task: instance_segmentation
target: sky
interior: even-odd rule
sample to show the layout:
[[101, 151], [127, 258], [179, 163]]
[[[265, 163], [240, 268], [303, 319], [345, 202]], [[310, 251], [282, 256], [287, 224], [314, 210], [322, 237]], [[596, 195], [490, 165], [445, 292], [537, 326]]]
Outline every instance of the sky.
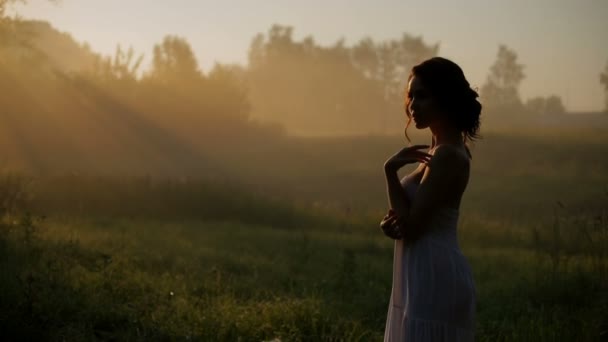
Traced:
[[603, 87], [599, 82], [599, 74], [607, 67], [608, 58], [608, 0], [400, 0], [282, 0], [61, 0], [56, 4], [43, 0], [29, 0], [26, 5], [15, 5], [12, 10], [25, 19], [41, 19], [49, 22], [58, 30], [70, 33], [78, 42], [87, 42], [94, 51], [112, 56], [117, 45], [130, 46], [150, 59], [153, 46], [169, 34], [178, 35], [188, 40], [196, 54], [202, 69], [207, 72], [216, 62], [246, 65], [248, 48], [253, 37], [258, 33], [266, 33], [273, 24], [293, 26], [296, 41], [310, 35], [321, 45], [330, 45], [343, 38], [348, 46], [367, 36], [379, 41], [399, 38], [404, 33], [421, 37], [429, 44], [440, 43], [440, 56], [452, 59], [461, 66], [472, 86], [481, 88], [495, 59], [499, 44], [504, 44], [518, 53], [518, 61], [525, 65], [525, 77], [520, 89], [523, 100], [538, 96], [559, 95], [570, 111], [595, 111], [604, 108], [605, 100]]

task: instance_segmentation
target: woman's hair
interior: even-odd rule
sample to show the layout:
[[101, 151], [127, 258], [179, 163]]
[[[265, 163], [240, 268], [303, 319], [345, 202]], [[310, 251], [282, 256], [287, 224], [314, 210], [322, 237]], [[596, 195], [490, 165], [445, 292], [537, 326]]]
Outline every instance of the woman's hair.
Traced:
[[[447, 115], [446, 119], [452, 124], [456, 126], [462, 133], [464, 142], [472, 141], [479, 138], [480, 116], [482, 107], [478, 100], [478, 93], [470, 87], [469, 83], [466, 79], [462, 70], [457, 64], [447, 59], [440, 57], [433, 57], [413, 67], [409, 76], [408, 81], [416, 76], [429, 92], [432, 97]], [[405, 128], [405, 134], [408, 141], [410, 140], [407, 134], [407, 129], [412, 119], [409, 109], [410, 97], [406, 93], [405, 100], [405, 108], [408, 118], [408, 122]]]

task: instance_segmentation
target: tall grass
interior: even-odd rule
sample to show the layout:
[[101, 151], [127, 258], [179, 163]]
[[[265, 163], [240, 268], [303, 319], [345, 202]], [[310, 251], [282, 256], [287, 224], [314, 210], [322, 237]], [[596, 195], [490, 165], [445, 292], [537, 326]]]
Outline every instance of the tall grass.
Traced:
[[[382, 205], [343, 200], [373, 186], [367, 183], [355, 184], [353, 190], [328, 182], [341, 174], [320, 151], [321, 164], [331, 171], [324, 173], [311, 164], [311, 183], [296, 185], [280, 195], [250, 182], [137, 178], [126, 179], [74, 176], [42, 180], [9, 173], [0, 178], [1, 221], [0, 229], [0, 337], [4, 340], [72, 340], [331, 341], [381, 341], [391, 286], [392, 243], [377, 230]], [[608, 257], [608, 195], [604, 193], [606, 163], [602, 158], [585, 170], [551, 147], [546, 150], [541, 145], [520, 145], [547, 152], [540, 158], [525, 157], [520, 164], [500, 164], [500, 158], [479, 147], [478, 154], [488, 157], [474, 166], [475, 177], [460, 215], [460, 245], [472, 265], [478, 294], [478, 341], [594, 341], [608, 338]], [[577, 153], [588, 148], [591, 158], [605, 147], [582, 144], [567, 147], [563, 153]], [[378, 181], [373, 167], [361, 161], [360, 176], [366, 182]], [[577, 180], [576, 186], [555, 190], [555, 184]], [[309, 186], [308, 195], [317, 194], [317, 198], [302, 197], [300, 187]], [[342, 150], [344, 142], [335, 142], [332, 154]], [[545, 172], [544, 183], [534, 183]], [[298, 176], [295, 172], [281, 179]], [[574, 177], [581, 172], [587, 177]]]

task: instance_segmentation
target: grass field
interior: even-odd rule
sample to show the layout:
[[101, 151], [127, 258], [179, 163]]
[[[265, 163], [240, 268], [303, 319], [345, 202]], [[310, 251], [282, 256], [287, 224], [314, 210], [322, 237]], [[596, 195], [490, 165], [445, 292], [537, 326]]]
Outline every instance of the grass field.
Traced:
[[[248, 165], [251, 178], [221, 183], [206, 181], [117, 180], [73, 177], [28, 183], [27, 178], [6, 174], [1, 182], [4, 216], [0, 231], [0, 336], [4, 340], [88, 341], [93, 340], [314, 341], [381, 341], [391, 288], [392, 242], [378, 231], [378, 221], [385, 209], [384, 184], [378, 169], [384, 157], [399, 146], [399, 140], [369, 137], [322, 139], [294, 144], [311, 162], [283, 168], [280, 176], [255, 172], [258, 166]], [[462, 249], [472, 265], [478, 293], [477, 341], [600, 341], [608, 338], [608, 136], [605, 131], [589, 129], [583, 132], [550, 132], [544, 135], [491, 133], [475, 146], [472, 177], [461, 213], [459, 237]]]

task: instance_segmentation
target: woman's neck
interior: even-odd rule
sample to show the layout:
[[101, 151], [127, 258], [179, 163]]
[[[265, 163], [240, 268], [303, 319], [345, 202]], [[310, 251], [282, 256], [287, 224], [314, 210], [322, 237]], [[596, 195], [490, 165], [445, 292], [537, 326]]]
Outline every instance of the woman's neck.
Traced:
[[439, 145], [447, 144], [456, 145], [460, 145], [464, 144], [462, 133], [456, 129], [450, 126], [440, 125], [432, 125], [430, 127], [432, 134], [432, 143], [431, 147], [433, 148]]

